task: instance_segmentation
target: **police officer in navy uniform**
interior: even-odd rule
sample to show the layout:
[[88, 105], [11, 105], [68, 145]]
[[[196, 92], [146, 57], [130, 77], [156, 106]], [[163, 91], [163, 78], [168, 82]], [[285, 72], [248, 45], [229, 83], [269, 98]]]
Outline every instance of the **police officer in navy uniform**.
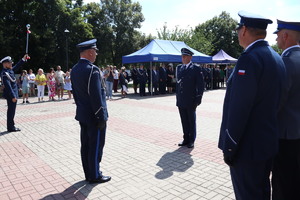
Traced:
[[131, 73], [131, 77], [133, 81], [133, 83], [134, 93], [137, 94], [138, 79], [137, 75], [138, 77], [138, 74], [137, 69], [135, 65], [134, 65], [130, 71]]
[[159, 68], [159, 93], [162, 94], [166, 94], [167, 79], [168, 75], [167, 77], [167, 71], [165, 67], [165, 64], [162, 64]]
[[12, 58], [9, 56], [3, 58], [0, 62], [3, 66], [3, 69], [1, 73], [1, 77], [3, 85], [3, 96], [7, 101], [8, 110], [7, 111], [7, 131], [9, 132], [13, 132], [20, 131], [20, 129], [16, 127], [15, 126], [14, 119], [16, 108], [18, 96], [18, 92], [17, 81], [14, 72], [15, 72], [23, 65], [26, 60], [28, 56], [27, 53], [15, 66], [11, 66], [13, 65]]
[[80, 52], [80, 59], [76, 65], [72, 68], [71, 75], [72, 88], [76, 105], [77, 106], [75, 119], [78, 120], [81, 128], [81, 158], [86, 181], [93, 183], [101, 183], [109, 181], [112, 178], [108, 176], [104, 176], [100, 170], [100, 163], [102, 158], [104, 143], [105, 145], [106, 126], [106, 122], [108, 119], [108, 114], [105, 96], [105, 86], [104, 81], [101, 77], [99, 68], [92, 64], [95, 62], [97, 54], [96, 39], [93, 39], [76, 45]]
[[202, 97], [204, 90], [204, 81], [202, 72], [200, 67], [196, 65], [191, 62], [192, 58], [193, 52], [186, 48], [181, 48], [182, 60], [183, 65], [178, 65], [176, 69], [176, 75], [177, 79], [176, 88], [176, 99], [177, 101], [176, 106], [178, 107], [182, 125], [183, 131], [183, 141], [177, 145], [182, 146], [186, 146], [189, 148], [194, 148], [194, 142], [196, 138], [196, 110], [197, 106], [201, 104]]
[[270, 199], [270, 175], [273, 159], [277, 152], [278, 148], [278, 112], [282, 97], [284, 85], [286, 84], [286, 73], [284, 64], [281, 58], [269, 45], [265, 39], [267, 25], [272, 23], [272, 21], [261, 16], [244, 12], [238, 12], [241, 19], [237, 29], [239, 44], [245, 49], [239, 58], [233, 73], [227, 83], [227, 87], [223, 109], [223, 114], [218, 147], [223, 151], [224, 159], [225, 163], [230, 166], [231, 177], [235, 194], [237, 200], [263, 200]]
[[300, 40], [300, 22], [289, 22], [277, 20], [278, 26], [276, 33], [277, 35], [277, 44], [279, 48], [284, 50], [281, 56], [286, 66], [288, 82], [285, 92], [285, 97], [283, 101], [282, 106], [279, 112], [279, 125], [280, 129], [279, 136], [279, 152], [275, 158], [272, 173], [272, 184], [273, 188], [272, 197], [273, 200], [289, 200], [300, 199], [300, 137], [300, 62], [300, 48], [299, 44]]
[[148, 78], [148, 75], [146, 70], [145, 70], [143, 65], [139, 65], [141, 66], [137, 69], [137, 77], [139, 84], [139, 90], [140, 96], [146, 96], [145, 89]]

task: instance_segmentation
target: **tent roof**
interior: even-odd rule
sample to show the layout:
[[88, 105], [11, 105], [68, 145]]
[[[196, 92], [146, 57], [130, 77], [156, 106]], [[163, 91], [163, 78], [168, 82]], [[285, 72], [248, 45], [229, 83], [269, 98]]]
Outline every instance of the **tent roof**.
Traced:
[[216, 63], [236, 63], [237, 61], [238, 60], [230, 56], [224, 51], [221, 49], [217, 54], [212, 57], [213, 62]]
[[208, 63], [212, 61], [212, 57], [199, 52], [194, 49], [191, 48], [183, 42], [181, 41], [175, 41], [163, 40], [153, 39], [148, 45], [141, 49], [131, 54], [122, 57], [122, 62], [124, 63], [128, 63], [151, 62], [182, 62], [181, 57], [181, 48], [189, 48], [194, 54], [192, 60], [193, 62], [200, 63]]

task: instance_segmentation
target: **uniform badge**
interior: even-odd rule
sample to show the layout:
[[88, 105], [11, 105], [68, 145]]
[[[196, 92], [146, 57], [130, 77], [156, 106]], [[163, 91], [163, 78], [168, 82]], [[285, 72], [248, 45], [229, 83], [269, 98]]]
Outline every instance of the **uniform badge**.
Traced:
[[240, 75], [245, 75], [245, 73], [246, 75], [245, 70], [239, 70], [238, 73]]

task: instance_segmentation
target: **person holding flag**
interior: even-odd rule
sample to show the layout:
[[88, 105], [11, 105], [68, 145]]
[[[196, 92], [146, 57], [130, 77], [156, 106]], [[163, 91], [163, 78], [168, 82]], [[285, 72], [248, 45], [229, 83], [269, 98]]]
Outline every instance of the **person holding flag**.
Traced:
[[1, 78], [3, 85], [3, 96], [7, 101], [8, 110], [7, 111], [7, 131], [9, 132], [13, 132], [20, 131], [20, 129], [15, 127], [14, 119], [17, 102], [18, 96], [18, 90], [17, 83], [14, 72], [16, 71], [24, 64], [28, 57], [28, 54], [25, 54], [21, 60], [14, 66], [13, 67], [13, 62], [11, 57], [9, 56], [4, 57], [0, 62], [3, 66], [3, 69], [1, 73]]

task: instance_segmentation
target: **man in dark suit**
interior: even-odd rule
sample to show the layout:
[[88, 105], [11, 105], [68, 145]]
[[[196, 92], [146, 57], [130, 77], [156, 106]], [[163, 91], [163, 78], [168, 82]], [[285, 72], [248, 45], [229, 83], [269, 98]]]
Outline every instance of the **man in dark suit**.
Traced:
[[3, 96], [7, 101], [8, 110], [7, 111], [7, 131], [9, 132], [13, 132], [20, 131], [20, 129], [16, 127], [15, 126], [14, 119], [16, 108], [18, 96], [19, 96], [18, 91], [17, 80], [16, 80], [14, 72], [16, 72], [24, 63], [28, 57], [27, 53], [15, 66], [12, 66], [13, 64], [12, 60], [10, 56], [3, 58], [0, 62], [3, 66], [3, 69], [1, 73], [1, 78], [3, 86]]
[[150, 96], [152, 92], [152, 95], [157, 95], [158, 93], [158, 87], [159, 79], [159, 75], [156, 69], [156, 68], [155, 64], [152, 68], [151, 70], [151, 66], [148, 71], [148, 88], [149, 94]]
[[280, 49], [284, 50], [281, 56], [285, 64], [287, 73], [287, 86], [285, 92], [285, 96], [279, 114], [279, 126], [280, 130], [279, 135], [279, 152], [275, 158], [272, 174], [272, 182], [273, 190], [272, 194], [273, 200], [289, 200], [300, 199], [300, 189], [299, 191], [300, 183], [300, 48], [299, 44], [300, 38], [300, 22], [287, 22], [278, 20], [278, 27], [276, 32], [277, 36], [277, 44]]
[[95, 62], [97, 54], [96, 39], [94, 39], [76, 45], [80, 52], [80, 59], [76, 65], [72, 68], [71, 75], [72, 88], [75, 102], [77, 107], [75, 119], [78, 120], [81, 128], [81, 158], [86, 181], [93, 183], [103, 183], [109, 181], [111, 177], [102, 175], [100, 168], [100, 163], [102, 158], [104, 143], [105, 145], [106, 126], [106, 122], [108, 119], [108, 115], [105, 96], [105, 86], [104, 81], [101, 77], [99, 68], [92, 64]]
[[177, 66], [176, 73], [177, 80], [176, 87], [176, 101], [177, 99], [176, 106], [178, 107], [182, 125], [183, 131], [183, 141], [177, 145], [182, 146], [186, 146], [189, 148], [194, 148], [194, 142], [196, 138], [196, 110], [197, 106], [201, 104], [202, 97], [204, 90], [204, 81], [202, 72], [200, 67], [196, 65], [191, 62], [192, 58], [193, 52], [186, 48], [181, 48], [182, 60], [182, 65]]
[[140, 96], [146, 96], [145, 89], [148, 78], [148, 75], [146, 70], [145, 70], [143, 65], [139, 65], [141, 66], [137, 69], [137, 77], [139, 84], [139, 90]]
[[152, 75], [152, 81], [153, 91], [154, 95], [158, 95], [159, 94], [158, 90], [159, 84], [159, 73], [156, 67], [157, 66], [153, 66]]
[[237, 200], [263, 200], [270, 199], [270, 175], [273, 159], [277, 152], [278, 148], [278, 112], [286, 79], [286, 73], [284, 63], [280, 57], [268, 44], [264, 39], [266, 36], [266, 28], [272, 21], [261, 16], [243, 12], [238, 12], [241, 19], [237, 29], [239, 44], [245, 49], [239, 58], [232, 76], [229, 78], [224, 102], [222, 123], [221, 125], [219, 143], [218, 147], [223, 151], [225, 163], [230, 166], [231, 177], [235, 194]]
[[134, 93], [137, 94], [138, 79], [138, 73], [135, 65], [134, 65], [131, 70], [130, 73], [131, 71], [131, 77], [133, 81], [133, 83]]
[[164, 64], [162, 64], [159, 68], [159, 93], [162, 94], [166, 94], [166, 90], [167, 76], [167, 72]]

